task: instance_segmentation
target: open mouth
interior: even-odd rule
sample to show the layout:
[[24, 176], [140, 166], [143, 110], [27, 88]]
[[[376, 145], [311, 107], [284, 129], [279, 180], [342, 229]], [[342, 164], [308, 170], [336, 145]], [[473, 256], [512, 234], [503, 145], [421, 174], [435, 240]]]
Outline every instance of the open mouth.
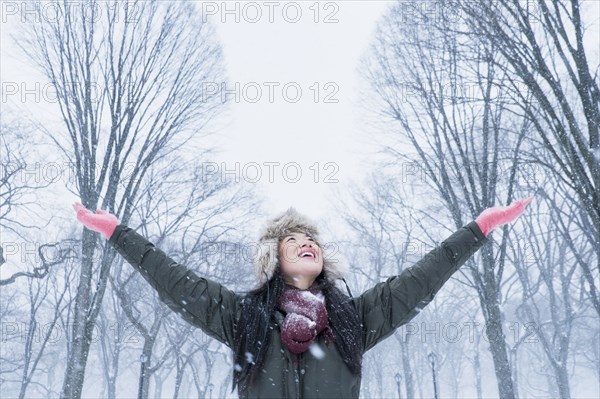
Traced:
[[316, 256], [314, 250], [305, 250], [300, 253], [300, 257], [303, 258], [310, 258], [314, 259]]

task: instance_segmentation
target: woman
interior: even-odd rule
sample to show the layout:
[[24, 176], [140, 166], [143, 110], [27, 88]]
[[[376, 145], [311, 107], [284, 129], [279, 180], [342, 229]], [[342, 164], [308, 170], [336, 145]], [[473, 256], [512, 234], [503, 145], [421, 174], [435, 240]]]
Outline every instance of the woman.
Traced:
[[154, 287], [162, 301], [192, 324], [231, 348], [234, 353], [233, 388], [237, 386], [239, 398], [359, 398], [362, 355], [410, 320], [429, 302], [451, 275], [488, 241], [487, 235], [495, 227], [514, 221], [532, 200], [532, 196], [509, 205], [488, 208], [476, 219], [455, 232], [413, 266], [365, 291], [362, 295], [352, 298], [336, 287], [335, 282], [342, 277], [342, 271], [322, 250], [318, 229], [311, 221], [291, 208], [268, 222], [260, 238], [261, 247], [255, 264], [260, 287], [244, 295], [234, 293], [216, 282], [201, 277], [173, 260], [138, 233], [120, 223], [115, 216], [100, 209], [93, 213], [78, 203], [73, 204], [78, 220], [91, 230], [102, 233], [116, 250]]

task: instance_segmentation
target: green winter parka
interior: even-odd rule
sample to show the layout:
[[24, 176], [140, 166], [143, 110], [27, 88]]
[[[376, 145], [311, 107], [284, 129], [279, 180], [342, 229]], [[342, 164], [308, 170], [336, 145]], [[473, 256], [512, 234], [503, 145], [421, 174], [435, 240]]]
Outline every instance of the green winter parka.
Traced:
[[[362, 322], [364, 348], [365, 352], [394, 333], [396, 329], [411, 320], [434, 296], [451, 275], [488, 241], [474, 221], [456, 231], [414, 265], [378, 284], [353, 299]], [[123, 224], [117, 226], [109, 241], [114, 248], [132, 265], [136, 268], [158, 293], [161, 300], [190, 323], [229, 347], [234, 349], [235, 325], [240, 313], [242, 296], [213, 281], [199, 276], [183, 265], [176, 262], [142, 236]], [[347, 368], [334, 343], [326, 344], [322, 336], [317, 336], [317, 342], [322, 352], [306, 351], [295, 358], [280, 341], [280, 328], [284, 315], [278, 311], [271, 322], [273, 330], [261, 377], [256, 384], [244, 392], [238, 392], [240, 398], [359, 398], [361, 380]]]

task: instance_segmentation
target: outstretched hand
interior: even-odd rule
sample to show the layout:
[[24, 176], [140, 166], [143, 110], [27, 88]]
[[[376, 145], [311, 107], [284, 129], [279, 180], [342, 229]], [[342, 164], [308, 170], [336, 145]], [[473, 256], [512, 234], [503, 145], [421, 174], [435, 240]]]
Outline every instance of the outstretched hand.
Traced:
[[108, 239], [109, 239], [119, 223], [117, 217], [103, 210], [96, 210], [96, 214], [86, 208], [79, 202], [72, 203], [72, 205], [76, 213], [76, 217], [83, 225], [89, 229], [103, 234]]
[[485, 209], [476, 219], [475, 221], [485, 236], [493, 229], [498, 226], [512, 222], [520, 216], [524, 211], [526, 207], [533, 199], [534, 195], [520, 200], [514, 201], [510, 206], [498, 206]]

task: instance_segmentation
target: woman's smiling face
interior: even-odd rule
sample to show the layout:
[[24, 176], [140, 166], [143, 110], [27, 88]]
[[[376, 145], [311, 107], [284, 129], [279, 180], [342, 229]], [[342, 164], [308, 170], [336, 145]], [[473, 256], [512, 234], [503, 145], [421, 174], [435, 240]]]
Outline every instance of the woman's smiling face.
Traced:
[[283, 238], [279, 245], [279, 260], [284, 279], [287, 283], [302, 289], [308, 288], [317, 276], [322, 272], [323, 266], [323, 261], [321, 249], [312, 238], [304, 233], [291, 233]]

